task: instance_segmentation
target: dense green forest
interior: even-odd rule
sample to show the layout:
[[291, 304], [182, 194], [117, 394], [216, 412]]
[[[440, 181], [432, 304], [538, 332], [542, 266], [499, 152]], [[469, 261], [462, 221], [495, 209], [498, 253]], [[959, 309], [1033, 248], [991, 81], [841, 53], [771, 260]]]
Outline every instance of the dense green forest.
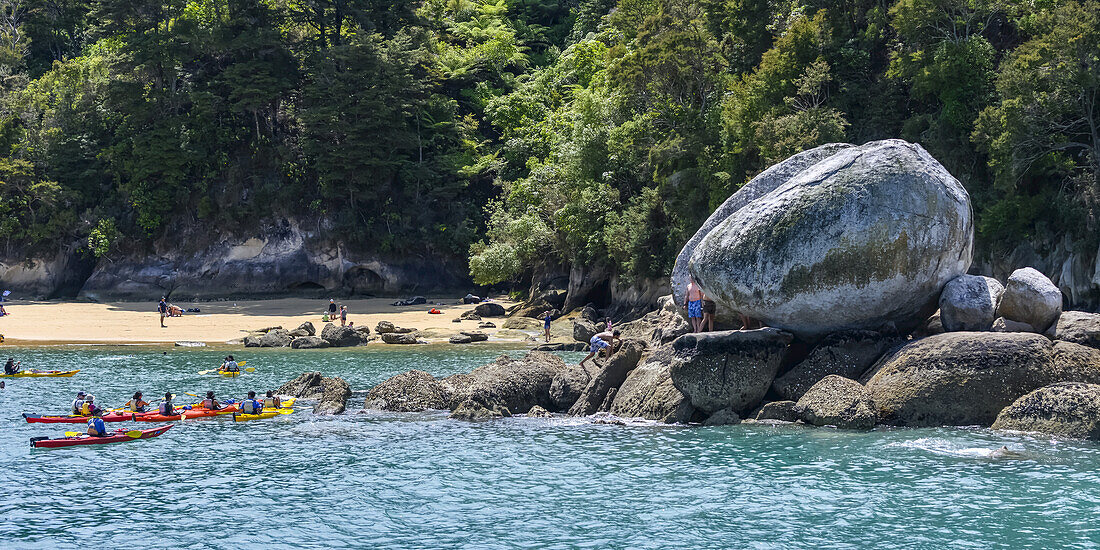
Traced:
[[134, 249], [189, 226], [228, 235], [280, 217], [317, 221], [351, 246], [382, 253], [416, 252], [470, 256], [471, 274], [479, 284], [515, 280], [541, 266], [603, 266], [628, 280], [667, 274], [678, 250], [717, 204], [768, 165], [807, 148], [831, 141], [861, 142], [898, 137], [921, 143], [967, 186], [974, 200], [979, 236], [988, 250], [1025, 240], [1071, 236], [1094, 250], [1100, 190], [1100, 2], [952, 0], [466, 0], [0, 0], [0, 231], [10, 255], [79, 241], [101, 257], [122, 246]]

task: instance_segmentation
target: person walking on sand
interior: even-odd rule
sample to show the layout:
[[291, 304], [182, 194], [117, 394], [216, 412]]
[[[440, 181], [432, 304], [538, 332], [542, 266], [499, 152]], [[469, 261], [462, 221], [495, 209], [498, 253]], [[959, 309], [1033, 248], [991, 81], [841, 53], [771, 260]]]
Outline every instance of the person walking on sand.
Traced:
[[340, 318], [341, 326], [345, 326], [347, 321], [347, 305], [340, 305]]
[[544, 328], [545, 342], [549, 343], [551, 339], [551, 327], [552, 315], [550, 311], [546, 311], [544, 318]]
[[163, 321], [168, 314], [168, 306], [166, 302], [166, 299], [163, 295], [158, 304], [158, 310], [160, 314], [160, 324], [162, 328], [167, 328]]
[[688, 311], [688, 315], [692, 328], [692, 332], [697, 333], [701, 331], [703, 313], [702, 310], [703, 293], [692, 276], [689, 281], [684, 305]]

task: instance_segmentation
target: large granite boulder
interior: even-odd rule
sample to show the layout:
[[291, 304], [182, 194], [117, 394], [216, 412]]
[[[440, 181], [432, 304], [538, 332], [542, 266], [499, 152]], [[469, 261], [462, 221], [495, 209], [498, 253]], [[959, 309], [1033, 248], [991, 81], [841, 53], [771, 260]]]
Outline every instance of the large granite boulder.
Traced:
[[1026, 394], [1001, 411], [992, 427], [998, 429], [1037, 432], [1058, 436], [1100, 440], [1100, 385], [1075, 382], [1068, 382], [1049, 385]]
[[1040, 272], [1032, 268], [1029, 267], [1015, 270], [1009, 277], [997, 308], [997, 314], [1007, 319], [1029, 324], [1038, 332], [1045, 332], [1058, 318], [1062, 310], [1062, 293], [1052, 281]]
[[358, 346], [367, 342], [363, 334], [351, 327], [343, 326], [336, 326], [331, 323], [327, 323], [323, 328], [321, 334], [321, 338], [329, 342], [332, 347], [343, 347]]
[[332, 345], [326, 340], [317, 336], [301, 336], [291, 340], [290, 347], [293, 349], [317, 349], [330, 347]]
[[463, 331], [449, 338], [449, 343], [454, 344], [467, 344], [476, 342], [487, 341], [489, 337], [486, 333], [478, 331]]
[[376, 409], [401, 412], [417, 412], [432, 409], [448, 409], [451, 400], [449, 395], [441, 383], [425, 371], [412, 370], [391, 377], [369, 390], [367, 394], [364, 409]]
[[828, 335], [816, 345], [807, 357], [773, 382], [773, 390], [785, 400], [797, 401], [809, 388], [830, 374], [856, 380], [865, 372], [889, 350], [902, 342], [900, 338], [870, 331], [845, 331]]
[[559, 357], [549, 353], [532, 351], [521, 359], [513, 359], [506, 355], [500, 356], [495, 362], [481, 366], [468, 373], [452, 375], [439, 381], [451, 397], [452, 406], [467, 400], [472, 400], [492, 409], [495, 405], [514, 411], [526, 411], [536, 404], [550, 410], [556, 409], [550, 397], [550, 388], [555, 376], [566, 368], [564, 361]]
[[980, 425], [989, 426], [1003, 408], [1025, 393], [1056, 381], [1052, 361], [1053, 347], [1048, 339], [1037, 334], [977, 332], [953, 332], [930, 337], [906, 345], [881, 364], [866, 385], [878, 409], [880, 421], [887, 424], [910, 426]]
[[732, 215], [753, 201], [771, 192], [806, 169], [842, 150], [853, 146], [849, 144], [834, 143], [823, 145], [797, 154], [768, 168], [755, 177], [727, 199], [714, 211], [686, 244], [676, 258], [670, 281], [673, 293], [673, 303], [678, 304], [684, 303], [690, 275], [688, 269], [688, 264], [696, 247], [712, 230]]
[[316, 330], [312, 322], [306, 321], [294, 330], [290, 331], [290, 335], [296, 338], [301, 337], [312, 336], [316, 336]]
[[739, 312], [810, 340], [840, 330], [895, 330], [906, 333], [932, 314], [944, 285], [970, 268], [973, 251], [973, 224], [970, 200], [965, 188], [920, 146], [895, 139], [844, 149], [806, 169], [778, 187], [734, 212], [706, 235], [693, 251], [687, 268], [708, 295], [726, 310]]
[[486, 404], [473, 399], [466, 399], [455, 406], [449, 416], [452, 419], [471, 421], [478, 421], [489, 420], [512, 416], [508, 408], [496, 403]]
[[802, 420], [816, 426], [833, 426], [844, 429], [872, 429], [877, 420], [877, 412], [874, 402], [864, 386], [853, 380], [835, 375], [829, 375], [815, 384], [797, 401], [796, 408]]
[[561, 412], [569, 410], [581, 395], [592, 379], [599, 372], [600, 367], [592, 362], [585, 366], [577, 365], [568, 365], [555, 376], [550, 387], [550, 396], [554, 406], [548, 409]]
[[687, 397], [673, 385], [670, 372], [674, 352], [670, 345], [666, 345], [642, 360], [640, 365], [631, 371], [616, 393], [610, 409], [611, 414], [619, 417], [630, 418], [638, 417], [668, 423], [686, 423], [691, 419], [694, 409]]
[[580, 318], [574, 320], [573, 329], [573, 334], [574, 340], [587, 344], [589, 343], [592, 337], [599, 332], [595, 324], [587, 320]]
[[340, 377], [324, 378], [320, 372], [310, 372], [301, 374], [293, 380], [281, 386], [276, 393], [302, 399], [313, 399], [318, 400], [318, 404], [314, 407], [314, 414], [339, 414], [345, 411], [347, 399], [351, 396], [350, 386]]
[[505, 308], [500, 304], [492, 302], [478, 304], [474, 309], [474, 312], [481, 317], [503, 317], [506, 313]]
[[785, 400], [770, 402], [763, 405], [755, 417], [756, 421], [772, 421], [795, 422], [801, 419], [801, 414], [795, 401]]
[[1100, 384], [1100, 350], [1071, 342], [1057, 341], [1053, 343], [1052, 357], [1051, 382], [1080, 382]]
[[985, 331], [990, 329], [996, 316], [997, 303], [1005, 289], [996, 279], [973, 275], [961, 275], [948, 282], [940, 296], [939, 303], [942, 325], [945, 331]]
[[990, 330], [994, 332], [1019, 332], [1036, 333], [1038, 332], [1031, 324], [1011, 320], [1003, 317], [997, 317], [994, 321]]
[[381, 336], [382, 341], [387, 344], [405, 345], [421, 343], [414, 334], [406, 333], [398, 333], [390, 332], [388, 333], [383, 333]]
[[793, 336], [789, 333], [773, 327], [748, 331], [728, 331], [689, 334], [679, 337], [671, 344], [675, 353], [670, 368], [670, 376], [675, 387], [688, 397], [693, 407], [705, 413], [712, 413], [724, 409], [744, 411], [755, 407], [765, 395], [786, 355]]
[[626, 379], [630, 371], [636, 367], [646, 347], [643, 342], [636, 340], [624, 340], [617, 350], [610, 359], [589, 382], [576, 401], [569, 410], [569, 414], [575, 416], [585, 416], [593, 414], [601, 410], [601, 406], [608, 401], [608, 393], [620, 387]]
[[1060, 314], [1056, 323], [1047, 330], [1047, 336], [1053, 339], [1100, 348], [1100, 314], [1077, 311], [1067, 311]]
[[286, 347], [290, 345], [293, 338], [288, 332], [282, 328], [270, 331], [263, 335], [259, 340], [260, 347]]
[[262, 336], [258, 335], [248, 335], [243, 338], [244, 347], [261, 347]]

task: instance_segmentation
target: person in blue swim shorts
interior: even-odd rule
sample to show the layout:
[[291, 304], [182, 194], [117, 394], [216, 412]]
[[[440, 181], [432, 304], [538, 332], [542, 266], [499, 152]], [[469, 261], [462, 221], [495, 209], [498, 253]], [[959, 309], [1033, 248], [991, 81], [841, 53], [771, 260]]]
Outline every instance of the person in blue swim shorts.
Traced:
[[590, 353], [578, 364], [583, 367], [585, 362], [597, 355], [602, 350], [606, 350], [606, 357], [610, 359], [613, 349], [613, 345], [615, 340], [619, 339], [620, 334], [620, 330], [613, 330], [599, 333], [593, 336], [590, 340]]

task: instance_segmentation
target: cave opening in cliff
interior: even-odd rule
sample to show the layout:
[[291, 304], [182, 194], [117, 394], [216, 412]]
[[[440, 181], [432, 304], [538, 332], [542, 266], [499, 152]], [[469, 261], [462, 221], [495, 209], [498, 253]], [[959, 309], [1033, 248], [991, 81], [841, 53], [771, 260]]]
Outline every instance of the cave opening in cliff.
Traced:
[[346, 272], [344, 276], [344, 286], [353, 294], [372, 295], [383, 292], [385, 285], [385, 281], [379, 274], [369, 268], [361, 267], [353, 267]]
[[312, 281], [305, 281], [291, 284], [287, 288], [292, 291], [304, 291], [321, 290], [325, 290], [324, 286], [316, 282]]
[[609, 280], [605, 279], [590, 289], [581, 303], [586, 304], [591, 303], [598, 309], [608, 308], [612, 302], [612, 294]]

